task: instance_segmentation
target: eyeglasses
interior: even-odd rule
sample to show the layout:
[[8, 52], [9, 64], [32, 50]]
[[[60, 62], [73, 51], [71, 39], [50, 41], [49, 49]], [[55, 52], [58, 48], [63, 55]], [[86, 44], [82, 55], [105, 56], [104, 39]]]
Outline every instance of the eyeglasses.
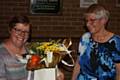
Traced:
[[96, 22], [101, 20], [102, 19], [104, 18], [89, 18], [85, 20], [87, 23], [90, 22], [92, 24]]
[[93, 23], [97, 21], [98, 20], [100, 19], [88, 19], [90, 20], [86, 20], [86, 22], [90, 22]]
[[21, 34], [21, 33], [25, 34], [29, 34], [31, 32], [22, 30], [21, 29], [13, 28], [16, 32], [16, 34]]

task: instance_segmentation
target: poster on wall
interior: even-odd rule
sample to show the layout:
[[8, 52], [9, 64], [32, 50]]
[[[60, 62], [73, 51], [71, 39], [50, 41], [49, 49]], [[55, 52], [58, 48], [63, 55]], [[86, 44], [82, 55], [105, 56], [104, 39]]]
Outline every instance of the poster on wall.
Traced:
[[38, 14], [51, 13], [58, 13], [60, 9], [60, 2], [62, 1], [58, 0], [30, 0], [30, 12], [33, 14]]
[[116, 0], [116, 7], [120, 7], [120, 0]]
[[88, 7], [92, 4], [98, 3], [98, 1], [96, 0], [80, 0], [80, 8], [87, 8]]

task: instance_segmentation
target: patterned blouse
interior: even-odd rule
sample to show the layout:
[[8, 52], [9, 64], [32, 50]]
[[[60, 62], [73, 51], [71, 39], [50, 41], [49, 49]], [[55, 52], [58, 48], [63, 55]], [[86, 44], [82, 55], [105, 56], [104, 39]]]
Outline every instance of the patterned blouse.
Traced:
[[96, 42], [92, 39], [91, 38], [91, 34], [89, 33], [85, 33], [80, 40], [79, 47], [79, 54], [80, 52], [79, 60], [80, 68], [80, 72], [78, 76], [77, 80], [115, 80], [116, 71], [115, 66], [116, 63], [120, 63], [120, 36], [116, 35], [113, 35], [107, 42], [103, 43]]

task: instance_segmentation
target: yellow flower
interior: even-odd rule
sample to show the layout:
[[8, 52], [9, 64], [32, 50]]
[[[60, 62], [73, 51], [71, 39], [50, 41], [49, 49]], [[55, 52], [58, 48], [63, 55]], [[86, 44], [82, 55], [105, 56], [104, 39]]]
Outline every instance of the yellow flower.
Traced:
[[[41, 59], [41, 63], [39, 64], [43, 64], [47, 67], [55, 67], [55, 65], [63, 58], [61, 57], [65, 57], [63, 56], [68, 53], [68, 50], [66, 46], [62, 43], [61, 44], [59, 40], [57, 41], [51, 40], [53, 41], [43, 42], [34, 42], [28, 43], [27, 48], [30, 54], [35, 54], [39, 55]], [[43, 62], [44, 60], [44, 64]]]

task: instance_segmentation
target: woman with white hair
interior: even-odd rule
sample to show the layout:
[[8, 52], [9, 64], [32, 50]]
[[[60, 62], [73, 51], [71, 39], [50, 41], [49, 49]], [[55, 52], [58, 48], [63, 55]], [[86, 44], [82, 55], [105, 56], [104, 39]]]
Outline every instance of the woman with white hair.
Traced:
[[106, 29], [107, 24], [109, 19], [109, 11], [107, 10], [102, 6], [98, 4], [93, 4], [88, 8], [86, 13], [85, 14], [86, 26], [89, 32], [88, 32], [84, 34], [83, 35], [80, 40], [79, 45], [78, 51], [80, 54], [79, 58], [77, 59], [76, 64], [73, 71], [72, 80], [120, 80], [120, 45], [120, 36], [117, 35], [107, 30]]

